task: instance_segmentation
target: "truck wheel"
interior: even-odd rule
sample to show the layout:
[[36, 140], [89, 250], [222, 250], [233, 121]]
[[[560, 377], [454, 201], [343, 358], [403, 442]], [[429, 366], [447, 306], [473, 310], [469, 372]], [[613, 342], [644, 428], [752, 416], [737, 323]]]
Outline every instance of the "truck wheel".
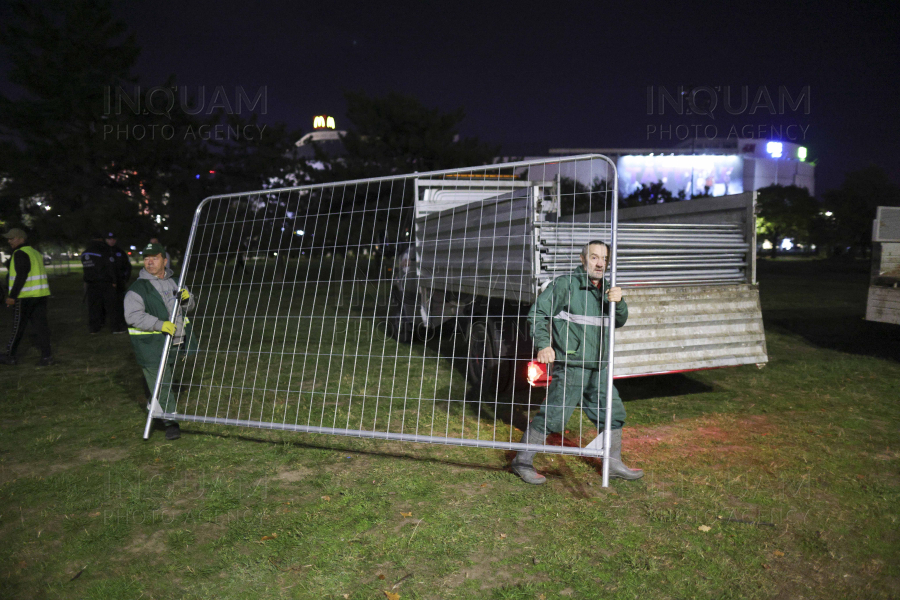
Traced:
[[404, 307], [402, 293], [392, 286], [389, 313], [387, 319], [387, 334], [402, 343], [411, 343], [413, 338], [414, 326], [414, 318], [409, 315], [404, 315]]
[[474, 387], [478, 388], [485, 393], [504, 393], [508, 390], [513, 380], [514, 370], [514, 360], [502, 360], [497, 354], [496, 348], [498, 345], [496, 324], [494, 320], [486, 317], [477, 317], [471, 320], [467, 329], [468, 358], [467, 367], [468, 376]]

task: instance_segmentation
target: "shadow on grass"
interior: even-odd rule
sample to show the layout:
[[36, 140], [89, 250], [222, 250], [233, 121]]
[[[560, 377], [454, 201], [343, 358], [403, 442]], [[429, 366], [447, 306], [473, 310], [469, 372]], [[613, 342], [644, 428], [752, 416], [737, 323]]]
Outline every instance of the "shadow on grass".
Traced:
[[625, 402], [657, 398], [679, 396], [706, 393], [713, 391], [713, 387], [681, 373], [658, 375], [615, 380], [615, 384]]
[[838, 310], [795, 311], [789, 310], [766, 311], [764, 321], [766, 329], [778, 329], [800, 336], [815, 346], [847, 353], [897, 361], [900, 362], [900, 326], [866, 321], [864, 315]]
[[287, 445], [297, 449], [320, 450], [326, 450], [355, 455], [398, 459], [415, 462], [426, 462], [490, 472], [508, 472], [509, 468], [445, 459], [446, 458], [424, 456], [413, 453], [403, 453], [380, 450], [363, 450], [324, 444], [297, 441], [271, 440], [248, 436], [243, 434], [231, 435], [215, 432], [200, 431], [182, 428], [182, 435], [199, 436], [224, 439], [236, 439], [246, 442], [261, 444], [283, 446]]
[[866, 304], [870, 275], [870, 261], [838, 258], [818, 260], [762, 260], [757, 263], [764, 322], [767, 331], [780, 331], [800, 336], [814, 346], [846, 353], [900, 361], [900, 326], [865, 321]]

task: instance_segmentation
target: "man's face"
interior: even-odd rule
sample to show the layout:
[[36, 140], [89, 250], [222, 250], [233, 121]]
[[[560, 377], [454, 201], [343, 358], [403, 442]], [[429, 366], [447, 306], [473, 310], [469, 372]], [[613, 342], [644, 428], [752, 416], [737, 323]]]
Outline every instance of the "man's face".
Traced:
[[165, 273], [165, 269], [168, 261], [161, 253], [156, 255], [148, 255], [144, 256], [144, 267], [150, 274], [159, 278], [163, 277]]
[[8, 242], [12, 249], [16, 249], [17, 248], [25, 243], [25, 238], [15, 237], [13, 238], [8, 238]]
[[608, 251], [605, 245], [595, 244], [589, 247], [587, 257], [581, 256], [581, 260], [584, 267], [588, 274], [590, 280], [594, 281], [598, 281], [603, 278], [607, 264], [608, 256]]
[[116, 238], [106, 238], [106, 243], [111, 247], [116, 245]]

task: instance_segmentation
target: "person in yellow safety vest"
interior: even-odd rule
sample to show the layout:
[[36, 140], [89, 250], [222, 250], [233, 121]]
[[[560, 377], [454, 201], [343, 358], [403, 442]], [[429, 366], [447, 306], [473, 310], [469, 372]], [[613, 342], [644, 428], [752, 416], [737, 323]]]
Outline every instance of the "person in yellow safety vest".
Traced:
[[30, 246], [25, 245], [27, 234], [21, 229], [15, 228], [8, 231], [4, 236], [13, 250], [8, 266], [8, 295], [5, 301], [6, 307], [14, 309], [13, 329], [4, 353], [0, 357], [0, 364], [9, 365], [17, 365], [16, 352], [26, 327], [30, 323], [36, 336], [41, 355], [38, 366], [48, 366], [54, 364], [51, 351], [50, 332], [47, 317], [47, 308], [50, 292], [42, 254]]
[[[154, 390], [163, 353], [170, 336], [172, 342], [163, 371], [158, 393], [158, 401], [163, 412], [171, 414], [177, 411], [177, 393], [172, 390], [177, 363], [196, 347], [191, 338], [189, 320], [183, 315], [194, 308], [196, 302], [187, 289], [179, 289], [172, 270], [168, 266], [165, 248], [157, 243], [150, 243], [142, 250], [144, 266], [137, 279], [130, 287], [124, 299], [124, 313], [135, 355], [150, 390]], [[180, 428], [176, 420], [166, 419], [163, 424], [166, 431], [166, 439], [173, 440], [180, 438]], [[173, 311], [175, 316], [170, 322]]]

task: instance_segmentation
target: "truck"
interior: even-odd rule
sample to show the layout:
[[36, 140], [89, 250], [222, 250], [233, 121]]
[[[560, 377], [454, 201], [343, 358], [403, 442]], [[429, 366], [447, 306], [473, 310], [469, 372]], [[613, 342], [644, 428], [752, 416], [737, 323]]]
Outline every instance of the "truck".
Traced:
[[867, 299], [866, 320], [900, 325], [900, 207], [878, 207], [873, 227], [872, 269]]
[[[389, 323], [394, 336], [406, 343], [448, 330], [460, 339], [469, 381], [484, 391], [500, 394], [523, 388], [547, 386], [550, 378], [543, 365], [536, 363], [527, 321], [530, 306], [553, 279], [578, 267], [581, 248], [591, 240], [611, 241], [611, 199], [617, 197], [611, 185], [596, 181], [579, 184], [559, 173], [549, 175], [544, 169], [506, 180], [486, 181], [482, 179], [419, 179], [415, 180], [413, 238], [407, 250], [399, 252], [393, 270]], [[616, 332], [613, 378], [624, 378], [744, 365], [762, 366], [768, 361], [756, 274], [756, 191], [730, 196], [702, 198], [618, 209], [616, 285], [622, 287], [630, 310], [627, 325]]]

